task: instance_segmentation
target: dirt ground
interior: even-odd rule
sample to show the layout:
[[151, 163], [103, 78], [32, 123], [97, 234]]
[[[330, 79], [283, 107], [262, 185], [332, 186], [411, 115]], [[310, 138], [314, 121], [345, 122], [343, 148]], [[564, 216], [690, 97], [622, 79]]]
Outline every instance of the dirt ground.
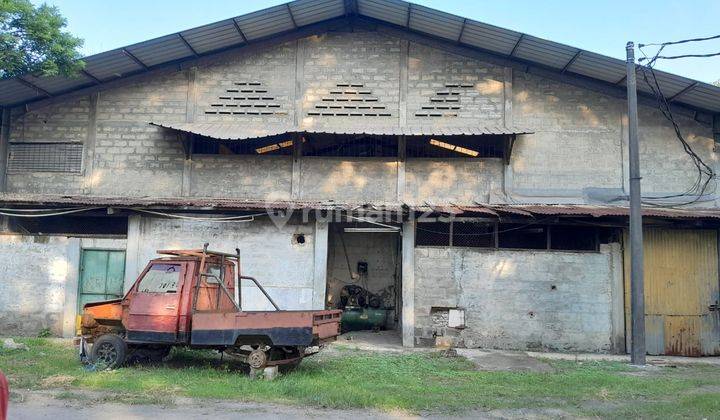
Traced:
[[[43, 418], [55, 420], [72, 420], [81, 419], [126, 420], [130, 419], [151, 420], [176, 418], [189, 419], [206, 419], [220, 420], [241, 418], [252, 420], [274, 418], [311, 419], [325, 418], [343, 420], [355, 420], [359, 418], [374, 419], [415, 419], [420, 417], [401, 412], [381, 412], [374, 410], [346, 409], [342, 410], [311, 408], [287, 405], [232, 402], [221, 400], [177, 399], [172, 406], [115, 403], [107, 401], [109, 394], [83, 391], [74, 394], [73, 399], [67, 399], [62, 391], [29, 391], [13, 397], [7, 419], [20, 420], [34, 420]], [[427, 413], [421, 418], [434, 419], [505, 419], [518, 418], [529, 419], [572, 418], [561, 410], [543, 409], [518, 409], [514, 410], [475, 411], [464, 412], [461, 416], [448, 415], [441, 413]]]
[[[437, 418], [475, 419], [513, 419], [578, 418], [560, 409], [532, 408], [464, 411], [460, 413], [426, 412], [419, 415], [400, 411], [382, 411], [374, 409], [335, 409], [294, 405], [272, 404], [179, 397], [168, 402], [147, 404], [142, 401], [124, 401], [122, 395], [114, 393], [63, 387], [62, 380], [56, 384], [46, 383], [43, 390], [13, 390], [8, 419], [29, 419], [50, 418], [54, 420], [73, 420], [78, 418], [127, 419], [150, 419], [154, 420], [168, 418], [199, 419], [205, 418], [222, 419], [240, 418], [258, 419], [283, 417], [305, 419], [329, 418], [344, 419], [370, 418], [376, 419]], [[479, 371], [553, 374], [555, 369], [549, 360], [598, 361], [626, 362], [627, 356], [492, 351], [473, 349], [456, 349], [457, 355], [473, 362]], [[317, 357], [332, 358], [350, 349], [382, 353], [408, 354], [437, 351], [437, 349], [404, 349], [399, 338], [394, 332], [355, 332], [342, 335], [338, 341], [327, 348]], [[650, 375], [661, 366], [696, 363], [720, 365], [720, 358], [702, 358], [652, 357], [647, 360], [654, 365], [630, 374], [637, 375]]]

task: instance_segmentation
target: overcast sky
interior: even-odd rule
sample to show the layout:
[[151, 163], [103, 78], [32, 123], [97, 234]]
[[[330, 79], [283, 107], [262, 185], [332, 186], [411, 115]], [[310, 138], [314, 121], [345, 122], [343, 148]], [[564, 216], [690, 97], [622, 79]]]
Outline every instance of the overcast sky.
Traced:
[[[715, 35], [720, 34], [720, 0], [690, 0], [680, 1], [658, 0], [596, 0], [592, 1], [528, 0], [418, 0], [417, 3], [476, 20], [622, 59], [625, 53], [624, 46], [629, 39], [641, 44]], [[69, 30], [85, 40], [84, 54], [89, 55], [250, 12], [286, 2], [267, 0], [125, 0], [120, 1], [76, 0], [47, 0], [49, 4], [57, 5], [68, 20]], [[720, 80], [720, 57], [667, 61], [659, 64], [658, 68], [706, 82]], [[677, 46], [665, 51], [674, 54], [720, 52], [720, 40]]]

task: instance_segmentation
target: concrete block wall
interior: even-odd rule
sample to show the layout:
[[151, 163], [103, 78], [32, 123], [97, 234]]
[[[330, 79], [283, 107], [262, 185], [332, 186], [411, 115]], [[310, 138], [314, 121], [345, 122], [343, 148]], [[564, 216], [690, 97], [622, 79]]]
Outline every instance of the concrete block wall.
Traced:
[[[24, 113], [14, 112], [11, 118], [10, 143], [61, 142], [70, 142], [85, 143], [87, 138], [90, 119], [90, 101], [88, 97], [75, 98], [34, 111]], [[7, 178], [7, 190], [14, 192], [41, 193], [77, 194], [82, 193], [84, 173], [74, 174], [43, 172], [34, 173], [8, 173]], [[83, 165], [87, 167], [87, 160]]]
[[544, 194], [571, 195], [580, 198], [582, 189], [587, 187], [602, 188], [622, 188], [623, 139], [621, 123], [622, 101], [587, 90], [528, 74], [513, 72], [513, 122], [521, 126], [532, 127], [536, 133], [519, 137], [514, 147], [511, 165], [512, 175], [512, 190], [520, 195]]
[[397, 196], [397, 162], [392, 158], [342, 158], [304, 157], [301, 164], [300, 181], [300, 194], [303, 199], [310, 200], [335, 200], [341, 202], [359, 203], [364, 202], [388, 202], [395, 201]]
[[[463, 126], [484, 125], [502, 125], [504, 116], [504, 68], [457, 55], [422, 45], [411, 43], [409, 47], [408, 77], [407, 118], [408, 124], [421, 125], [459, 125]], [[439, 103], [431, 102], [430, 98], [451, 99], [456, 96], [437, 94], [446, 91], [458, 92], [459, 102], [447, 102]], [[460, 106], [459, 110], [423, 110], [422, 106], [435, 106], [437, 105]], [[419, 117], [416, 113], [435, 112], [444, 115], [439, 117]], [[448, 87], [446, 84], [469, 85], [467, 86]]]
[[[370, 126], [397, 126], [399, 119], [400, 40], [377, 33], [361, 30], [345, 33], [329, 33], [306, 39], [300, 44], [303, 49], [303, 68], [302, 89], [303, 125], [310, 128], [327, 127], [347, 128], [349, 126], [365, 127]], [[372, 106], [384, 106], [385, 110], [378, 110], [377, 113], [389, 112], [390, 116], [321, 117], [307, 115], [315, 109], [315, 104], [322, 104], [322, 98], [331, 96], [346, 97], [372, 97], [377, 99]], [[334, 95], [330, 92], [337, 89], [346, 90], [368, 90], [371, 94], [363, 95]], [[362, 87], [337, 88], [337, 84], [362, 84]]]
[[40, 237], [13, 235], [0, 235], [0, 264], [3, 268], [4, 277], [0, 284], [0, 335], [5, 336], [35, 334], [46, 328], [58, 335], [62, 334], [66, 286], [72, 265], [66, 258], [70, 239], [63, 237]]
[[[624, 101], [584, 89], [533, 75], [515, 72], [513, 76], [513, 122], [520, 126], [534, 128], [535, 134], [519, 136], [515, 144], [506, 182], [507, 188], [518, 201], [553, 202], [553, 199], [581, 203], [588, 201], [584, 191], [591, 189], [605, 189], [607, 196], [628, 194], [627, 144], [627, 124], [626, 105]], [[639, 106], [641, 169], [644, 194], [666, 195], [683, 192], [694, 183], [697, 173], [688, 155], [684, 153], [671, 125], [659, 111], [647, 106]], [[674, 115], [684, 136], [707, 164], [717, 169], [719, 163], [711, 128], [682, 115]], [[713, 192], [715, 182], [707, 189]], [[711, 202], [704, 205], [715, 205]]]
[[292, 158], [288, 156], [208, 155], [195, 155], [192, 160], [190, 195], [200, 197], [234, 197], [251, 199], [274, 200], [289, 200], [291, 193], [292, 165]]
[[[445, 163], [431, 160], [407, 162], [406, 199], [445, 202], [481, 201], [500, 185], [511, 196], [498, 199], [513, 202], [588, 203], [588, 190], [604, 190], [607, 196], [622, 196], [626, 184], [627, 128], [623, 101], [596, 92], [432, 48], [363, 27], [285, 42], [262, 49], [242, 49], [200, 62], [195, 69], [147, 74], [124, 85], [103, 90], [96, 95], [53, 100], [52, 105], [25, 113], [13, 111], [11, 141], [85, 141], [85, 161], [82, 175], [50, 173], [12, 174], [8, 177], [8, 192], [136, 196], [177, 196], [203, 190], [212, 196], [249, 198], [288, 197], [285, 185], [292, 183], [285, 162], [273, 168], [279, 179], [276, 185], [259, 171], [278, 162], [262, 156], [249, 167], [258, 169], [254, 175], [238, 167], [245, 186], [218, 190], [205, 189], [213, 170], [222, 178], [231, 173], [236, 156], [197, 157], [197, 163], [186, 165], [181, 145], [175, 133], [148, 125], [149, 121], [238, 121], [250, 130], [280, 124], [300, 124], [312, 128], [345, 129], [370, 126], [427, 125], [440, 128], [450, 125], [498, 125], [505, 123], [531, 128], [535, 133], [517, 138], [509, 168], [498, 171], [493, 159], [480, 160], [474, 169], [465, 162], [449, 160]], [[337, 159], [303, 159], [302, 198], [360, 202], [397, 199], [398, 184], [404, 178], [383, 159], [376, 159], [366, 165], [342, 163], [336, 170]], [[680, 148], [670, 125], [650, 107], [640, 106], [644, 192], [664, 194], [683, 192], [694, 182], [695, 169]], [[234, 82], [259, 81], [283, 112], [265, 116], [207, 115], [205, 109]], [[360, 84], [390, 113], [390, 117], [312, 116], [307, 114], [340, 83]], [[701, 156], [720, 169], [710, 128], [687, 117], [677, 117], [685, 134]], [[414, 113], [442, 90], [460, 90], [458, 117], [414, 117]], [[373, 181], [375, 188], [356, 187], [366, 181]], [[469, 85], [449, 89], [446, 83]], [[452, 181], [452, 170], [463, 174]], [[334, 176], [326, 180], [327, 168]]]
[[[314, 280], [314, 255], [315, 223], [303, 223], [293, 220], [284, 225], [278, 226], [267, 216], [260, 216], [255, 221], [243, 223], [226, 223], [198, 222], [147, 217], [135, 217], [130, 220], [128, 239], [128, 259], [136, 262], [136, 266], [128, 267], [125, 286], [129, 288], [143, 269], [148, 261], [159, 256], [156, 251], [162, 249], [198, 249], [208, 242], [211, 250], [234, 253], [236, 248], [240, 248], [242, 261], [242, 273], [257, 278], [282, 309], [313, 309]], [[242, 302], [245, 310], [269, 310], [273, 308], [258, 289], [248, 281], [243, 281]], [[304, 243], [299, 243], [294, 239], [297, 234], [304, 234]], [[322, 282], [322, 297], [325, 290]]]
[[89, 175], [92, 194], [108, 196], [124, 195], [135, 196], [179, 196], [181, 192], [184, 153], [176, 134], [149, 124], [149, 122], [184, 122], [186, 117], [187, 77], [183, 71], [156, 77], [149, 77], [134, 84], [100, 93], [97, 106], [97, 130], [94, 151], [93, 172]]
[[[294, 120], [295, 106], [295, 73], [297, 49], [297, 40], [270, 47], [264, 50], [247, 53], [242, 51], [231, 53], [197, 69], [196, 83], [197, 97], [195, 108], [195, 120], [199, 122], [212, 122], [216, 121], [235, 122], [252, 125], [262, 129], [266, 124], [277, 125], [292, 125]], [[215, 103], [270, 103], [279, 104], [280, 108], [262, 109], [264, 111], [274, 111], [273, 115], [242, 115], [206, 114], [207, 111], [214, 111], [221, 109], [210, 106]], [[219, 96], [245, 97], [251, 95], [247, 93], [228, 93], [227, 89], [253, 89], [256, 88], [268, 91], [257, 96], [274, 98], [270, 100], [245, 101], [239, 100], [219, 100]], [[235, 85], [248, 82], [260, 82], [261, 86]], [[242, 111], [246, 108], [227, 107], [222, 109], [229, 111]]]
[[0, 336], [27, 335], [35, 335], [47, 328], [56, 336], [73, 336], [75, 332], [75, 318], [77, 312], [81, 249], [125, 249], [125, 240], [112, 238], [77, 238], [61, 236], [37, 236], [2, 234], [0, 238], [0, 265], [3, 269], [4, 276], [0, 284]]
[[[466, 248], [445, 248], [419, 247], [414, 251], [415, 267], [414, 271], [415, 287], [414, 309], [415, 313], [415, 340], [421, 344], [433, 344], [435, 336], [448, 337], [460, 346], [507, 349], [550, 350], [592, 352], [609, 352], [613, 350], [613, 298], [622, 300], [622, 295], [613, 297], [613, 285], [618, 281], [613, 277], [620, 275], [613, 265], [613, 253], [620, 253], [619, 248], [603, 245], [599, 253], [516, 250], [485, 250]], [[437, 324], [433, 309], [465, 308], [466, 329], [454, 329]]]
[[406, 161], [405, 188], [404, 202], [412, 204], [423, 205], [428, 202], [436, 204], [444, 203], [471, 204], [475, 202], [488, 202], [491, 193], [498, 192], [502, 189], [503, 163], [501, 159], [452, 159], [427, 158], [411, 158]]
[[[681, 144], [675, 137], [675, 133], [673, 129], [659, 111], [643, 107], [639, 111], [639, 139], [643, 195], [666, 195], [685, 191], [690, 186], [696, 181], [697, 172], [689, 156], [684, 152]], [[675, 115], [676, 120], [681, 127], [683, 135], [696, 153], [717, 172], [720, 170], [720, 162], [713, 137], [711, 128], [697, 124], [689, 118]], [[708, 188], [708, 192], [714, 192], [718, 181], [712, 181]]]

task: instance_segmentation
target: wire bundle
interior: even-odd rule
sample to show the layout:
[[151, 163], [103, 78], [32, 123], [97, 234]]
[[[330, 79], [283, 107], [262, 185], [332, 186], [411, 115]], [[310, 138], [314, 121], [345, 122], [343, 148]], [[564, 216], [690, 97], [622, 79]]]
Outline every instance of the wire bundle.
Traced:
[[[662, 91], [654, 70], [657, 60], [664, 59], [678, 59], [692, 57], [710, 57], [720, 55], [720, 53], [702, 54], [687, 54], [671, 56], [665, 56], [661, 55], [664, 48], [670, 45], [674, 45], [720, 39], [720, 35], [698, 38], [654, 44], [638, 44], [639, 51], [644, 55], [638, 61], [647, 63], [637, 66], [641, 69], [643, 79], [651, 91], [657, 102], [659, 109], [663, 115], [672, 125], [676, 137], [681, 144], [685, 153], [690, 157], [697, 171], [697, 176], [691, 186], [684, 192], [677, 194], [661, 196], [643, 197], [643, 203], [658, 207], [678, 207], [690, 205], [703, 200], [706, 196], [714, 194], [716, 188], [709, 192], [708, 188], [710, 184], [716, 177], [714, 170], [696, 153], [684, 137], [680, 128], [673, 115], [669, 101]], [[657, 52], [650, 58], [642, 48], [649, 46], [659, 46]], [[663, 200], [677, 199], [682, 197], [692, 197], [689, 201], [680, 202], [672, 201], [668, 202]]]

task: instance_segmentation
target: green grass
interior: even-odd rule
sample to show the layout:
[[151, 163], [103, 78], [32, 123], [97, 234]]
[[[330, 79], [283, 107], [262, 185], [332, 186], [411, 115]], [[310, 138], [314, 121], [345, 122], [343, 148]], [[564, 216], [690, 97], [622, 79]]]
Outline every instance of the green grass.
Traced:
[[65, 342], [35, 338], [16, 340], [28, 344], [30, 350], [0, 351], [0, 370], [4, 371], [15, 389], [63, 388], [57, 398], [76, 399], [86, 398], [79, 390], [103, 391], [126, 403], [170, 403], [174, 397], [186, 397], [275, 402], [338, 408], [352, 407], [394, 410], [444, 412], [470, 409], [557, 408], [572, 414], [605, 417], [669, 418], [674, 417], [708, 418], [720, 416], [720, 367], [697, 365], [674, 368], [666, 367], [638, 370], [621, 363], [550, 361], [555, 373], [484, 372], [475, 370], [473, 364], [464, 358], [447, 358], [434, 354], [390, 354], [368, 353], [348, 349], [306, 359], [297, 370], [274, 381], [250, 380], [240, 363], [221, 361], [211, 352], [175, 349], [169, 362], [154, 366], [134, 366], [106, 372], [85, 372], [78, 361], [74, 349]]

